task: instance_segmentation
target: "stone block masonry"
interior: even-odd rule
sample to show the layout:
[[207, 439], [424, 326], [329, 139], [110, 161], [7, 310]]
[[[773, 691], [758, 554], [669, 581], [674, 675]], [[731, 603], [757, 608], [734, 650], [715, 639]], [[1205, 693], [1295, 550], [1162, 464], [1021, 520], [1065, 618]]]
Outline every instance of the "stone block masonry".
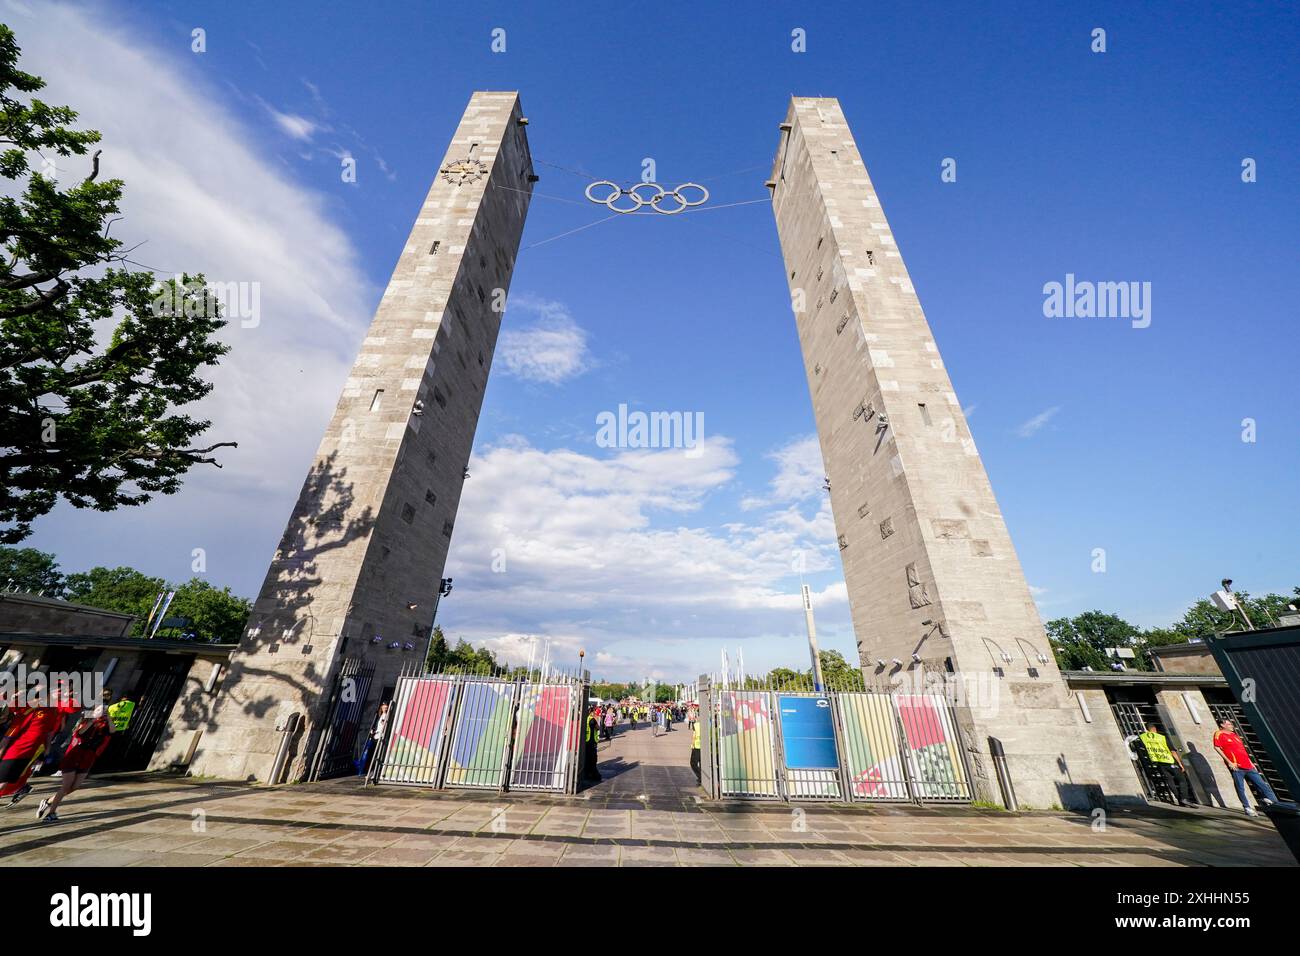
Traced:
[[858, 148], [836, 99], [794, 97], [789, 105], [769, 184], [817, 426], [862, 668], [870, 683], [914, 681], [925, 673], [964, 677], [967, 689], [992, 688], [996, 697], [973, 698], [959, 711], [978, 797], [999, 800], [989, 754], [990, 735], [1003, 743], [1019, 801], [1035, 807], [1085, 805], [1098, 785], [1110, 799], [1135, 799], [1139, 788], [1118, 735], [1087, 726], [1059, 673], [997, 502], [935, 341]]
[[296, 744], [287, 779], [301, 778], [322, 729], [330, 686], [343, 657], [363, 658], [377, 667], [364, 720], [369, 721], [382, 691], [392, 685], [403, 666], [423, 662], [435, 599], [454, 529], [456, 513], [532, 188], [533, 169], [519, 97], [515, 92], [476, 92], [472, 96], [411, 230], [320, 445], [253, 609], [246, 633], [208, 707], [172, 715], [174, 738], [201, 732], [191, 767], [194, 773], [226, 778], [266, 780], [282, 738], [275, 725], [289, 713], [301, 713], [307, 723]]

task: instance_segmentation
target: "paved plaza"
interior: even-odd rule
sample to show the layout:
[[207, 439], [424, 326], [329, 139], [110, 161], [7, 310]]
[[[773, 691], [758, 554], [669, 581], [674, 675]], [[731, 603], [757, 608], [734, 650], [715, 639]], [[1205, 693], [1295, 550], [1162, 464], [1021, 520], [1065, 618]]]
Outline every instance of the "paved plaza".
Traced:
[[1270, 824], [1219, 811], [1160, 809], [1112, 812], [1101, 829], [1085, 814], [1046, 811], [1015, 814], [971, 807], [924, 808], [898, 805], [831, 807], [702, 801], [688, 766], [690, 736], [684, 725], [664, 737], [623, 725], [613, 741], [601, 744], [602, 783], [574, 797], [384, 787], [364, 789], [355, 779], [273, 788], [144, 774], [100, 778], [65, 801], [56, 824], [37, 823], [34, 812], [41, 796], [53, 790], [58, 781], [39, 777], [35, 792], [16, 808], [0, 812], [0, 866], [571, 866], [612, 865], [1053, 866], [1202, 866], [1295, 865]]

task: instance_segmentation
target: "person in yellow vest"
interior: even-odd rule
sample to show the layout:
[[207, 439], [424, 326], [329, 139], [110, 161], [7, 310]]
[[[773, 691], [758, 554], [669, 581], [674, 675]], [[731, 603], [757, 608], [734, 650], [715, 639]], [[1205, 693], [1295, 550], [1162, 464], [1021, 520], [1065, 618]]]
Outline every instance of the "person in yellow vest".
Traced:
[[127, 730], [136, 705], [129, 697], [124, 696], [108, 708], [108, 715], [113, 724], [113, 733], [121, 733]]
[[1175, 796], [1179, 806], [1193, 806], [1185, 769], [1177, 751], [1170, 747], [1165, 736], [1161, 734], [1155, 724], [1149, 724], [1145, 733], [1139, 735], [1138, 740], [1144, 748], [1150, 764], [1163, 780], [1171, 795]]
[[600, 722], [593, 708], [588, 712], [585, 724], [584, 740], [583, 779], [589, 782], [600, 782], [601, 778], [598, 768], [598, 745], [600, 734]]
[[701, 777], [701, 738], [700, 725], [698, 719], [694, 723], [692, 729], [692, 748], [690, 758], [690, 765], [695, 774], [697, 780], [697, 784], [702, 782]]

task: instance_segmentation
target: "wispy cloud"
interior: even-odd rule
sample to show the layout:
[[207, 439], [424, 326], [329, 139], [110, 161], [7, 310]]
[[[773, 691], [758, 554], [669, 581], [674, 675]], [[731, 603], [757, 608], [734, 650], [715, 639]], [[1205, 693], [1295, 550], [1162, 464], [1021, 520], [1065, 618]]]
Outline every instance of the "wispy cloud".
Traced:
[[1060, 410], [1061, 406], [1053, 406], [1024, 422], [1016, 430], [1016, 434], [1022, 438], [1031, 438], [1041, 430]]
[[316, 121], [300, 115], [280, 111], [262, 99], [257, 100], [271, 117], [277, 127], [284, 133], [293, 139], [302, 142], [310, 143], [318, 131], [328, 128]]
[[545, 384], [558, 384], [581, 374], [591, 366], [591, 358], [587, 348], [587, 333], [577, 324], [564, 304], [524, 295], [510, 297], [509, 306], [511, 313], [521, 311], [537, 315], [538, 319], [528, 327], [521, 329], [507, 328], [501, 334], [498, 346], [498, 354], [506, 373], [527, 381]]
[[795, 439], [771, 452], [766, 456], [777, 464], [777, 472], [771, 482], [768, 495], [745, 497], [741, 502], [741, 509], [747, 511], [778, 505], [786, 505], [804, 501], [818, 494], [823, 494], [825, 474], [818, 438], [815, 433]]

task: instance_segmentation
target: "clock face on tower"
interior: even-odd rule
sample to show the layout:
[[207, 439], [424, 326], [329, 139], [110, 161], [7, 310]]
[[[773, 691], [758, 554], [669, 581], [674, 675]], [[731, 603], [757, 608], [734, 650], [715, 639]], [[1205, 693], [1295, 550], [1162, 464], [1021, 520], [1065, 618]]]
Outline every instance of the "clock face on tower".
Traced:
[[487, 166], [482, 162], [471, 157], [450, 162], [440, 171], [445, 181], [456, 186], [477, 181], [487, 174]]

